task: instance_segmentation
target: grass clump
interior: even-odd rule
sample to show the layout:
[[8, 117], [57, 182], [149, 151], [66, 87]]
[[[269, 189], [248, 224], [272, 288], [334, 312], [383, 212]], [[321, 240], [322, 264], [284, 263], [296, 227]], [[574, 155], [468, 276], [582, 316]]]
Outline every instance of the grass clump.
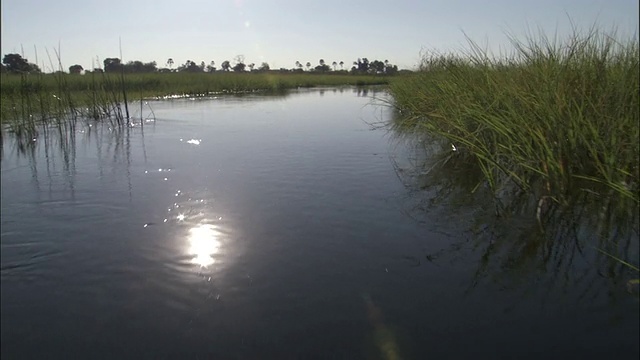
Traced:
[[405, 115], [395, 123], [396, 128], [415, 133], [433, 135], [447, 142], [447, 146], [456, 150], [454, 156], [465, 156], [465, 166], [476, 166], [484, 175], [484, 180], [497, 196], [510, 189], [523, 193], [534, 193], [540, 201], [552, 201], [558, 204], [567, 204], [575, 192], [586, 192], [600, 198], [615, 199], [638, 206], [640, 119], [639, 52], [637, 39], [618, 40], [616, 36], [592, 28], [586, 33], [575, 32], [564, 42], [541, 35], [529, 38], [524, 42], [511, 38], [515, 51], [509, 56], [493, 57], [470, 40], [470, 49], [464, 54], [425, 55], [420, 70], [413, 76], [396, 79], [390, 86], [395, 105]]

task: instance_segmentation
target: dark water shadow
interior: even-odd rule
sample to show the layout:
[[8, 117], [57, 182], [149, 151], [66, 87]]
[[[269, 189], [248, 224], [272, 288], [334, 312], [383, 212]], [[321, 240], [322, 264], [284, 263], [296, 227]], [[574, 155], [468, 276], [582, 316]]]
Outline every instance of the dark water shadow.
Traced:
[[404, 213], [419, 223], [432, 223], [434, 218], [442, 219], [443, 227], [458, 227], [462, 239], [438, 251], [422, 255], [426, 261], [436, 265], [473, 266], [473, 275], [467, 285], [467, 293], [482, 291], [483, 285], [493, 286], [519, 294], [520, 299], [534, 298], [534, 293], [544, 302], [569, 294], [577, 301], [592, 305], [617, 302], [621, 297], [638, 297], [637, 268], [639, 253], [639, 213], [637, 204], [594, 199], [593, 193], [582, 191], [573, 193], [567, 205], [561, 206], [550, 201], [541, 201], [541, 194], [525, 193], [515, 188], [496, 194], [492, 193], [479, 167], [450, 144], [424, 135], [417, 136], [413, 130], [395, 126], [393, 120], [386, 123], [395, 144], [394, 153], [390, 158], [397, 176], [408, 191], [402, 204]]

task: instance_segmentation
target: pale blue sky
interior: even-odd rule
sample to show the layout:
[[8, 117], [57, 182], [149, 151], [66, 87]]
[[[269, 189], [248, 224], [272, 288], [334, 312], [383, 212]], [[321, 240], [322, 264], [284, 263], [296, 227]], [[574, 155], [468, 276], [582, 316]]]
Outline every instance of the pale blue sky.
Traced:
[[601, 28], [608, 29], [616, 25], [620, 34], [634, 34], [638, 28], [638, 0], [446, 0], [414, 1], [404, 0], [370, 1], [332, 0], [319, 1], [263, 0], [173, 1], [161, 0], [87, 0], [81, 1], [1, 0], [1, 54], [24, 52], [24, 56], [34, 63], [37, 49], [38, 65], [50, 68], [45, 49], [53, 56], [59, 44], [64, 68], [77, 63], [89, 69], [96, 58], [119, 57], [119, 36], [122, 40], [123, 60], [157, 61], [161, 68], [171, 56], [177, 65], [189, 60], [221, 63], [242, 53], [246, 63], [268, 62], [272, 68], [293, 68], [296, 61], [316, 65], [321, 57], [328, 63], [344, 61], [346, 69], [359, 57], [389, 61], [401, 68], [415, 68], [422, 49], [445, 51], [460, 49], [466, 44], [463, 32], [481, 44], [488, 43], [494, 50], [507, 44], [506, 31], [521, 37], [529, 30], [541, 28], [548, 33], [566, 34], [570, 28], [569, 16], [579, 27], [586, 28], [597, 21]]

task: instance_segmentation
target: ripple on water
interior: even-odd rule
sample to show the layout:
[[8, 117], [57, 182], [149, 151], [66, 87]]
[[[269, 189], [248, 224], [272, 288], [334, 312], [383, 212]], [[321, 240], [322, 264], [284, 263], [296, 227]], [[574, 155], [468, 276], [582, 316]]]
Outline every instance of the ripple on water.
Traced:
[[19, 242], [11, 241], [11, 236], [3, 232], [2, 237], [3, 241], [0, 247], [0, 251], [2, 255], [2, 263], [0, 270], [2, 281], [6, 281], [30, 282], [45, 279], [48, 275], [48, 271], [54, 263], [62, 257], [65, 253], [60, 248], [42, 241], [31, 241]]

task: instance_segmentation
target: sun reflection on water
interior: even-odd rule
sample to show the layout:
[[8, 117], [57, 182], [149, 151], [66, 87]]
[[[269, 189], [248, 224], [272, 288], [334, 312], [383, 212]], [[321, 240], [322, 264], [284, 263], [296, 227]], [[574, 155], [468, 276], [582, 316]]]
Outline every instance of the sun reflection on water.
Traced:
[[188, 239], [190, 245], [189, 254], [194, 256], [192, 263], [205, 267], [212, 265], [215, 261], [213, 257], [219, 250], [220, 246], [219, 236], [219, 232], [215, 226], [210, 224], [201, 224], [189, 230], [189, 235]]

